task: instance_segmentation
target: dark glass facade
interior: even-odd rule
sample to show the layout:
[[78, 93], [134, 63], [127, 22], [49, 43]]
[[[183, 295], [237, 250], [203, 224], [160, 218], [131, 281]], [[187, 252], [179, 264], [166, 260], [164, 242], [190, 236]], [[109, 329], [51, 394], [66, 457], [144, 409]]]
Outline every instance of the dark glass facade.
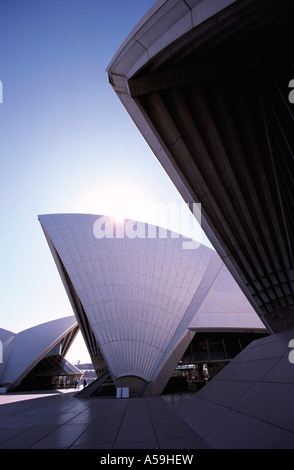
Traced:
[[181, 359], [166, 387], [163, 393], [169, 393], [173, 391], [197, 391], [218, 373], [248, 345], [253, 341], [268, 335], [267, 333], [235, 332], [197, 332]]
[[38, 390], [53, 389], [75, 387], [75, 381], [81, 378], [83, 374], [78, 369], [68, 362], [65, 358], [60, 355], [55, 355], [53, 356], [46, 357], [40, 361], [38, 363], [26, 376], [15, 390], [19, 391], [32, 390]]

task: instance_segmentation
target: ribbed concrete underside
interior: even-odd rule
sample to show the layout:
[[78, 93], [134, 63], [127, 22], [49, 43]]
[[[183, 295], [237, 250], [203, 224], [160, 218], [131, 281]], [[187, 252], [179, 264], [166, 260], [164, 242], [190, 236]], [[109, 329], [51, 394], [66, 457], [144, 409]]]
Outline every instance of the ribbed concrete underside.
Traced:
[[[212, 0], [189, 2], [163, 2], [155, 4], [158, 9], [142, 24], [134, 37], [127, 39], [134, 55], [142, 42], [147, 49], [147, 53], [133, 62], [128, 48], [122, 49], [109, 68], [110, 81], [155, 154], [187, 203], [198, 202], [202, 204], [202, 227], [225, 263], [270, 331], [276, 333], [294, 327], [293, 215], [294, 211], [293, 188], [293, 105], [289, 101], [289, 83], [293, 76], [293, 31], [294, 9], [293, 2], [288, 0], [243, 0], [216, 2]], [[161, 31], [161, 49], [157, 38], [159, 20]], [[129, 87], [123, 88], [123, 75]], [[149, 43], [143, 41], [147, 30]], [[153, 47], [159, 51], [152, 56]], [[139, 62], [136, 72], [131, 73]]]

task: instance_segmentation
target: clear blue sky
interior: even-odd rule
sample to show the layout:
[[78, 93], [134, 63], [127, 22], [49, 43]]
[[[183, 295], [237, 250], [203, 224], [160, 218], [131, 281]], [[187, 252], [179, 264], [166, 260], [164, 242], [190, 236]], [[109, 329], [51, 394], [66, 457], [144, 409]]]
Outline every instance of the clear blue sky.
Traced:
[[[181, 204], [182, 200], [110, 86], [105, 70], [117, 50], [132, 29], [153, 4], [153, 0], [0, 0], [0, 77], [3, 87], [3, 101], [0, 105], [1, 217], [0, 247], [1, 259], [1, 318], [0, 327], [17, 332], [40, 323], [73, 314], [72, 310], [37, 218], [38, 214], [76, 212], [100, 214], [106, 211], [110, 201], [124, 200], [126, 207], [131, 199], [143, 204], [175, 202]], [[87, 355], [78, 341], [67, 357], [73, 361], [87, 359]]]

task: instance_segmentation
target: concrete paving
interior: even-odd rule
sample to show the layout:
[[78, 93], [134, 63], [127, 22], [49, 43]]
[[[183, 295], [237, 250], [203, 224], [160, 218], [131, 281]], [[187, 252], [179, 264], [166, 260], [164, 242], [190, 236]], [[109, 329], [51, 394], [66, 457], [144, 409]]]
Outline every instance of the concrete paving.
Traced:
[[0, 449], [204, 449], [208, 448], [204, 441], [183, 420], [174, 410], [175, 403], [184, 404], [192, 395], [164, 396], [145, 398], [118, 399], [110, 397], [97, 397], [81, 398], [75, 397], [76, 391], [60, 391], [37, 393], [24, 393], [0, 395]]

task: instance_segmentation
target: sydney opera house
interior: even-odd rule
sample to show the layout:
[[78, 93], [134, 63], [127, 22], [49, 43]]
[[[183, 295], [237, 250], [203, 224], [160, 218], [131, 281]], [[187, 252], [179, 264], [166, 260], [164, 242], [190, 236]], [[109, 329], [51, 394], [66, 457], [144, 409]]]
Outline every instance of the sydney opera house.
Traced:
[[[216, 252], [204, 246], [185, 251], [180, 238], [95, 238], [93, 228], [99, 216], [77, 215], [52, 215], [39, 218], [97, 372], [107, 369], [117, 387], [128, 386], [133, 397], [161, 394], [176, 367], [186, 361], [216, 359], [215, 352], [227, 364], [202, 388], [181, 412], [181, 417], [212, 447], [281, 447], [293, 447], [294, 419], [292, 402], [294, 381], [294, 371], [289, 348], [294, 337], [293, 194], [293, 109], [289, 95], [293, 74], [293, 2], [286, 0], [158, 0], [129, 34], [107, 68], [110, 84], [156, 157], [187, 204], [201, 203], [202, 213], [201, 225]], [[220, 353], [219, 343], [226, 347], [225, 332], [242, 343], [241, 334], [261, 334], [233, 354]], [[218, 333], [217, 342], [211, 339]]]
[[[148, 397], [162, 394], [173, 377], [184, 372], [191, 381], [203, 377], [205, 367], [210, 379], [179, 412], [183, 420], [212, 448], [294, 447], [294, 366], [290, 356], [294, 335], [294, 263], [293, 104], [289, 98], [289, 84], [294, 77], [293, 27], [294, 8], [291, 0], [158, 0], [123, 42], [107, 69], [109, 83], [187, 205], [200, 203], [202, 211], [201, 226], [215, 249], [200, 244], [196, 249], [184, 249], [185, 237], [170, 231], [163, 237], [155, 226], [148, 235], [144, 223], [127, 220], [117, 222], [103, 215], [81, 214], [56, 214], [40, 215], [39, 220], [76, 318], [56, 324], [54, 335], [44, 328], [44, 337], [37, 350], [20, 358], [17, 335], [1, 330], [2, 342], [10, 353], [8, 363], [0, 369], [1, 383], [16, 387], [39, 361], [66, 349], [76, 330], [80, 328], [99, 380], [109, 376], [117, 389], [127, 388], [131, 397]], [[126, 236], [125, 227], [131, 225], [133, 236]]]

